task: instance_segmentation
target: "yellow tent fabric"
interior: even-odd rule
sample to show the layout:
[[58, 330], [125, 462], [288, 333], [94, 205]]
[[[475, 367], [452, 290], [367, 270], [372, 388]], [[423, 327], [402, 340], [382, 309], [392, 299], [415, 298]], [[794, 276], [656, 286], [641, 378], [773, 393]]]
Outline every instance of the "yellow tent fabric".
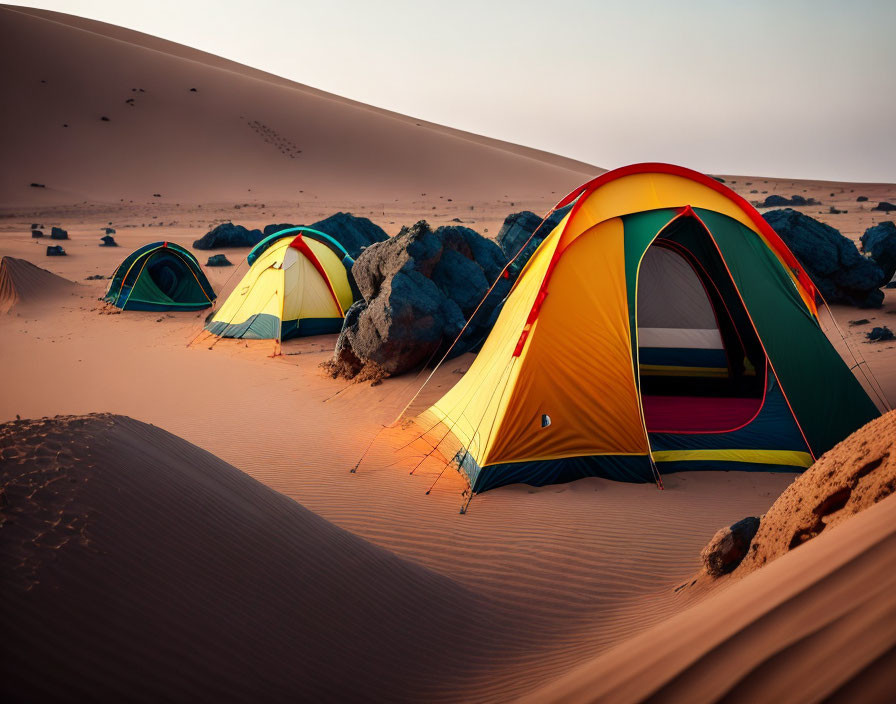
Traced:
[[283, 339], [293, 336], [337, 332], [341, 329], [344, 313], [354, 302], [347, 267], [332, 249], [316, 240], [298, 235], [285, 237], [275, 242], [259, 256], [206, 327], [211, 333], [228, 337], [267, 339]]
[[[818, 328], [814, 288], [787, 248], [747, 202], [706, 176], [676, 166], [650, 164], [617, 170], [580, 189], [569, 213], [543, 241], [520, 274], [486, 342], [462, 380], [415, 420], [443, 456], [454, 460], [467, 475], [474, 491], [512, 481], [540, 484], [569, 480], [569, 460], [606, 461], [615, 464], [605, 476], [639, 479], [650, 478], [654, 461], [709, 459], [754, 464], [762, 449], [762, 464], [793, 465], [797, 455], [801, 467], [811, 462], [812, 454], [782, 385], [771, 370], [761, 404], [764, 414], [726, 447], [722, 433], [689, 446], [673, 437], [656, 440], [647, 428], [636, 369], [638, 346], [632, 304], [637, 294], [637, 272], [646, 249], [667, 225], [682, 216], [698, 221], [721, 257], [718, 272], [729, 281], [735, 302], [747, 306], [713, 234], [699, 217], [717, 216], [733, 241], [755, 240], [764, 251], [755, 254], [776, 271], [768, 274], [789, 281], [795, 297], [780, 299], [811, 325]], [[636, 227], [633, 216], [653, 216], [654, 230], [640, 229], [639, 251], [628, 251]], [[867, 399], [859, 387], [856, 404], [868, 415]], [[539, 477], [527, 476], [526, 464], [540, 463]], [[778, 446], [762, 445], [770, 427]], [[837, 434], [819, 427], [813, 439]], [[485, 467], [492, 477], [484, 481], [479, 476]], [[745, 306], [743, 319], [755, 329]]]

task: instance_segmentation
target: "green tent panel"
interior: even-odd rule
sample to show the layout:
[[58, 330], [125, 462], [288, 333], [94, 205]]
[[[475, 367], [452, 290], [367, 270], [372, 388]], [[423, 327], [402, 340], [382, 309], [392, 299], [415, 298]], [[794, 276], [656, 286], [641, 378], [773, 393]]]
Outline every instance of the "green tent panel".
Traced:
[[179, 245], [168, 242], [155, 242], [144, 246], [131, 253], [118, 267], [114, 273], [104, 300], [123, 310], [163, 311], [168, 310], [200, 310], [210, 307], [214, 302], [216, 295], [194, 255]]

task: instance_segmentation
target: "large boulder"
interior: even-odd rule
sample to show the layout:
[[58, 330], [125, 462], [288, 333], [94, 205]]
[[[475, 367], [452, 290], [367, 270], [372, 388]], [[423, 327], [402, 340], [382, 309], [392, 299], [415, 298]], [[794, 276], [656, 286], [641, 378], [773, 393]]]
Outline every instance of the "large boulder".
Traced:
[[871, 210], [876, 211], [890, 212], [896, 210], [896, 205], [885, 201], [880, 201], [878, 205], [871, 208]]
[[877, 263], [861, 255], [853, 242], [839, 233], [836, 229], [792, 209], [769, 211], [762, 216], [781, 237], [805, 268], [822, 295], [831, 303], [843, 303], [863, 307], [878, 307], [882, 304], [884, 295], [880, 288], [888, 282], [885, 273]]
[[113, 236], [109, 235], [105, 235], [101, 237], [101, 244], [98, 246], [111, 247], [116, 247], [119, 245], [115, 241]]
[[270, 235], [274, 234], [283, 230], [290, 229], [296, 227], [296, 225], [290, 224], [270, 224], [265, 226], [263, 230], [263, 235], [266, 237]]
[[[521, 271], [529, 259], [543, 240], [556, 226], [562, 219], [565, 214], [566, 210], [553, 213], [542, 222], [542, 217], [530, 211], [524, 211], [507, 215], [496, 239], [508, 260], [515, 258], [508, 269], [514, 275]], [[533, 233], [537, 233], [530, 240]]]
[[896, 224], [891, 221], [886, 221], [867, 229], [861, 238], [862, 251], [870, 256], [881, 268], [887, 281], [891, 281], [896, 273]]
[[66, 252], [62, 246], [47, 246], [46, 251], [46, 256], [66, 256]]
[[371, 245], [360, 254], [351, 270], [363, 298], [349, 309], [333, 358], [326, 366], [334, 376], [366, 379], [394, 375], [416, 368], [445, 353], [496, 279], [498, 283], [452, 351], [455, 355], [474, 349], [485, 337], [493, 324], [499, 304], [510, 290], [511, 278], [499, 278], [506, 260], [499, 246], [469, 228], [458, 226], [441, 227], [434, 231], [423, 220], [410, 227], [404, 227], [396, 237]]
[[364, 249], [374, 244], [388, 239], [388, 235], [384, 230], [367, 218], [354, 216], [349, 213], [339, 212], [309, 226], [334, 238], [344, 247], [351, 257], [356, 259]]
[[747, 554], [752, 540], [760, 526], [760, 519], [756, 517], [747, 517], [727, 527], [720, 529], [703, 549], [700, 556], [706, 572], [712, 576], [717, 577], [732, 571], [738, 566]]
[[68, 235], [67, 231], [59, 227], [52, 226], [50, 238], [56, 240], [68, 240]]
[[234, 225], [230, 221], [217, 226], [198, 240], [194, 241], [193, 245], [194, 249], [205, 250], [241, 247], [253, 247], [265, 237], [264, 233], [257, 229], [250, 230], [240, 225]]

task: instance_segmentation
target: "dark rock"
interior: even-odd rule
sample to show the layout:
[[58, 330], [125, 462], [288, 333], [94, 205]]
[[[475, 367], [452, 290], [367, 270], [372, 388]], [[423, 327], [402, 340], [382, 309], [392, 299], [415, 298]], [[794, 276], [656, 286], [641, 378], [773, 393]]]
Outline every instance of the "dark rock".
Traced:
[[31, 230], [40, 229], [43, 227], [41, 224], [37, 223], [33, 223], [31, 226]]
[[193, 87], [195, 88], [189, 88], [190, 92], [197, 92], [197, 88]]
[[105, 276], [100, 274], [95, 274], [97, 275], [91, 275], [85, 278], [85, 280], [102, 280], [106, 278]]
[[499, 305], [509, 291], [512, 280], [499, 277], [506, 260], [500, 248], [493, 242], [466, 227], [446, 226], [433, 231], [424, 220], [405, 228], [395, 237], [372, 245], [362, 252], [351, 270], [363, 298], [349, 309], [333, 358], [326, 366], [334, 376], [378, 378], [408, 371], [440, 357], [447, 351], [494, 281], [498, 282], [452, 351], [452, 356], [474, 349], [484, 339], [494, 322]]
[[856, 199], [857, 202], [866, 202], [868, 201], [868, 197], [866, 196], [858, 196]]
[[896, 335], [886, 326], [874, 327], [871, 332], [866, 333], [866, 338], [870, 341], [875, 342], [888, 341], [896, 339]]
[[154, 197], [158, 198], [162, 196], [161, 195], [160, 193], [154, 193], [153, 196]]
[[55, 226], [51, 228], [51, 233], [50, 238], [56, 240], [68, 240], [68, 235], [67, 231], [61, 228]]
[[760, 517], [748, 517], [718, 531], [703, 549], [700, 556], [707, 573], [712, 576], [717, 577], [730, 572], [736, 568], [747, 554], [750, 544], [760, 525]]
[[106, 116], [103, 116], [99, 119], [101, 119], [101, 121], [109, 122], [110, 120], [110, 118]]
[[[510, 265], [509, 270], [513, 276], [518, 274], [543, 240], [564, 217], [566, 210], [552, 213], [542, 224], [542, 217], [530, 211], [524, 211], [508, 215], [496, 237], [497, 242], [508, 259], [516, 258]], [[539, 231], [529, 240], [537, 227]], [[523, 252], [519, 250], [524, 247]]]
[[224, 254], [215, 254], [217, 255], [210, 256], [207, 261], [206, 266], [212, 267], [227, 266], [232, 266], [232, 263], [228, 260]]
[[780, 236], [805, 268], [822, 295], [831, 303], [844, 303], [861, 307], [879, 307], [883, 301], [883, 293], [880, 289], [887, 281], [884, 272], [877, 263], [861, 255], [853, 242], [839, 233], [836, 229], [799, 212], [789, 209], [766, 212], [763, 217]]
[[32, 182], [31, 184], [30, 182], [30, 187], [37, 188], [46, 188], [45, 184], [38, 183], [34, 182]]
[[114, 235], [116, 232], [115, 228], [108, 227], [104, 228], [105, 235]]
[[768, 196], [763, 203], [759, 207], [773, 207], [796, 206], [818, 205], [820, 203], [813, 198], [807, 199], [799, 195], [794, 195], [789, 199], [783, 196], [774, 194]]
[[890, 212], [896, 210], [896, 205], [885, 201], [877, 203], [879, 204], [870, 209], [874, 211]]
[[41, 230], [37, 229], [32, 229], [31, 233], [31, 237], [34, 238], [40, 238], [44, 237], [44, 233]]
[[354, 216], [349, 213], [338, 212], [325, 219], [314, 223], [310, 227], [318, 230], [336, 239], [346, 250], [352, 258], [357, 258], [365, 248], [388, 239], [388, 235], [384, 230], [367, 218]]
[[764, 207], [779, 207], [783, 206], [790, 205], [790, 200], [782, 196], [775, 194], [767, 196], [767, 197], [762, 205]]
[[862, 251], [869, 255], [883, 270], [886, 281], [891, 281], [896, 274], [896, 224], [890, 220], [866, 229], [860, 240]]
[[62, 246], [47, 246], [46, 252], [46, 256], [66, 256], [66, 252]]
[[200, 250], [206, 250], [236, 247], [252, 247], [264, 238], [263, 232], [257, 229], [249, 230], [245, 227], [227, 222], [219, 225], [194, 242], [193, 247]]
[[265, 237], [276, 233], [283, 230], [293, 228], [297, 225], [289, 224], [271, 224], [264, 227], [263, 232]]
[[102, 242], [99, 246], [110, 247], [117, 247], [118, 245], [114, 239], [111, 235], [106, 235], [101, 238]]
[[870, 323], [870, 320], [863, 318], [864, 319], [851, 320], [848, 322], [849, 326], [856, 326], [865, 325]]

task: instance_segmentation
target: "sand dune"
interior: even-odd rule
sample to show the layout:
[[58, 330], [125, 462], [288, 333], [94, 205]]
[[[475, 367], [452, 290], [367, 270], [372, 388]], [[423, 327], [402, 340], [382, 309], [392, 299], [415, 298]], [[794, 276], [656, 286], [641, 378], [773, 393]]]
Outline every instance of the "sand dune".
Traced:
[[0, 427], [0, 479], [4, 488], [0, 542], [3, 577], [0, 598], [4, 634], [0, 667], [5, 701], [119, 699], [152, 701], [241, 700], [431, 700], [445, 697], [498, 651], [512, 652], [507, 619], [494, 614], [483, 599], [449, 579], [401, 559], [338, 528], [202, 450], [157, 428], [119, 416], [95, 415], [9, 422]]
[[745, 702], [892, 701], [893, 670], [896, 658], [896, 498], [891, 497], [688, 610], [621, 645], [524, 699], [529, 702], [697, 702], [708, 701]]
[[0, 175], [0, 203], [60, 204], [82, 201], [194, 202], [297, 201], [352, 195], [355, 200], [391, 202], [434, 193], [445, 198], [475, 197], [486, 200], [513, 192], [519, 196], [566, 191], [602, 170], [570, 159], [450, 129], [351, 101], [193, 50], [118, 27], [59, 14], [5, 6], [0, 9], [0, 61], [17, 69], [3, 72], [2, 90], [8, 109], [0, 120], [5, 167]]
[[37, 266], [26, 260], [5, 256], [0, 261], [0, 313], [5, 313], [23, 306], [29, 306], [52, 300], [58, 301], [77, 292], [77, 284]]

